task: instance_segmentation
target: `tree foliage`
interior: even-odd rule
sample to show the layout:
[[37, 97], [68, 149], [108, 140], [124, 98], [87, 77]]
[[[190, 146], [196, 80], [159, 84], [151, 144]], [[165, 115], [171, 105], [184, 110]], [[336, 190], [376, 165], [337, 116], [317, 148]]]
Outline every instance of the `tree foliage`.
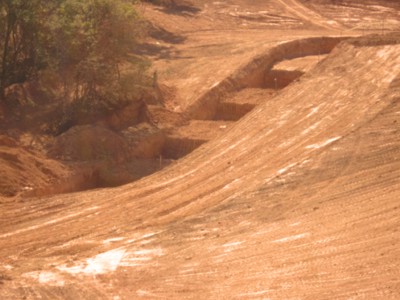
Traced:
[[[10, 84], [23, 82], [36, 76], [40, 70], [46, 70], [58, 74], [63, 78], [65, 96], [84, 106], [103, 105], [109, 106], [132, 97], [132, 86], [139, 83], [147, 66], [146, 62], [130, 54], [133, 47], [144, 30], [143, 24], [136, 12], [133, 5], [136, 0], [0, 0], [0, 101], [5, 99], [4, 91]], [[121, 72], [121, 67], [126, 66], [128, 61], [130, 66]], [[130, 80], [130, 85], [126, 85], [128, 76]]]
[[44, 46], [45, 48], [44, 31], [44, 24], [39, 20], [44, 19], [49, 11], [42, 5], [42, 1], [38, 0], [32, 0], [28, 1], [20, 0], [0, 0], [0, 93], [0, 97], [4, 99], [4, 91], [7, 86], [17, 82], [22, 82], [34, 75], [38, 68], [42, 67], [45, 55]]

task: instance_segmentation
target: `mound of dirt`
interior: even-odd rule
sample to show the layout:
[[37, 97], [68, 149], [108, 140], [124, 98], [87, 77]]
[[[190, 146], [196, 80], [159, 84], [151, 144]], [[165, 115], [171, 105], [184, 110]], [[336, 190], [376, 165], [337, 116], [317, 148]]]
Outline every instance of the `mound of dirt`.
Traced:
[[103, 127], [91, 125], [84, 125], [82, 126], [75, 126], [57, 138], [50, 152], [50, 156], [66, 161], [111, 161], [120, 162], [124, 161], [128, 158], [129, 148], [124, 139], [116, 133]]
[[42, 188], [69, 176], [71, 174], [71, 170], [61, 163], [50, 159], [48, 159], [39, 153], [31, 151], [25, 148], [18, 146], [17, 142], [11, 138], [6, 136], [0, 136], [0, 197], [11, 197], [18, 194], [30, 192], [34, 190]]

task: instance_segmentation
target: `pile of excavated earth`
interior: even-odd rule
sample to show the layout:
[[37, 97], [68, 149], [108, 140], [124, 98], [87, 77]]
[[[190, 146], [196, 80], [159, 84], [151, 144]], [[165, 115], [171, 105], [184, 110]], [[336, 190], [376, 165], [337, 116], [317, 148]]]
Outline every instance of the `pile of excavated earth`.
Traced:
[[[400, 32], [400, 5], [397, 1], [297, 0], [234, 0], [215, 2], [191, 0], [163, 6], [142, 3], [136, 8], [151, 22], [153, 30], [139, 51], [153, 61], [153, 71], [157, 76], [157, 96], [151, 95], [144, 105], [128, 107], [92, 124], [75, 126], [56, 137], [21, 128], [1, 130], [0, 139], [0, 299], [391, 299], [400, 299]], [[29, 87], [20, 86], [15, 93], [30, 100]]]

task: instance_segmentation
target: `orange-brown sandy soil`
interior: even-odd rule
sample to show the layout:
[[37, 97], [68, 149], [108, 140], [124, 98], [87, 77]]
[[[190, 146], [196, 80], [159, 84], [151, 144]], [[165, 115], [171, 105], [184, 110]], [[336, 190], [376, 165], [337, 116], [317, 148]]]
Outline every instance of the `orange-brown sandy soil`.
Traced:
[[[400, 37], [394, 25], [400, 23], [399, 6], [396, 1], [369, 0], [364, 2], [316, 0], [216, 1], [185, 0], [185, 5], [167, 7], [141, 3], [137, 8], [153, 24], [151, 34], [138, 51], [152, 60], [161, 100], [150, 99], [143, 109], [141, 123], [129, 123], [130, 115], [138, 112], [132, 108], [90, 125], [76, 126], [56, 137], [32, 132], [27, 128], [1, 128], [0, 150], [0, 299], [400, 299]], [[392, 26], [378, 27], [384, 15]]]

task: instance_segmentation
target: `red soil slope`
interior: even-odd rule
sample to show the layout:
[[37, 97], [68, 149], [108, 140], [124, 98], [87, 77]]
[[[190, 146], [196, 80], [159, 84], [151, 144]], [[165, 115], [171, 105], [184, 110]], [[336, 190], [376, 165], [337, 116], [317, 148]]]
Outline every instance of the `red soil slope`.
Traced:
[[2, 296], [6, 298], [40, 295], [46, 298], [138, 298], [254, 298], [293, 299], [298, 297], [323, 299], [360, 297], [373, 298], [384, 296], [394, 299], [399, 295], [397, 260], [399, 254], [398, 213], [400, 156], [399, 151], [399, 45], [387, 45], [368, 47], [343, 44], [308, 75], [286, 89], [280, 95], [261, 105], [229, 130], [225, 136], [207, 144], [169, 168], [139, 182], [120, 188], [33, 200], [29, 204], [14, 203], [2, 217], [1, 254], [4, 259]]
[[[48, 197], [26, 199], [15, 198], [13, 202], [0, 203], [0, 298], [9, 299], [316, 299], [398, 299], [400, 295], [400, 236], [399, 232], [400, 166], [400, 44], [384, 42], [380, 39], [342, 43], [305, 75], [272, 97], [267, 98], [239, 121], [225, 129], [225, 133], [158, 173], [122, 187]], [[194, 58], [184, 62], [163, 58], [156, 62], [156, 67], [172, 64], [171, 78], [162, 80], [182, 89], [178, 94], [182, 108], [189, 107], [211, 89], [207, 77], [219, 82], [232, 75], [252, 76], [244, 71], [253, 70], [250, 60], [278, 42], [253, 42], [253, 38], [267, 35], [258, 29], [251, 32], [251, 38], [233, 43], [232, 49], [249, 46], [242, 54], [222, 55], [220, 43], [216, 47], [219, 54], [203, 60]], [[196, 44], [197, 34], [176, 48], [189, 53]], [[223, 37], [226, 32], [219, 31], [199, 44]], [[184, 76], [185, 72], [199, 70], [196, 80]], [[232, 34], [227, 40], [242, 39], [246, 34]], [[241, 95], [261, 97], [249, 90]], [[221, 73], [210, 75], [221, 66]], [[196, 93], [189, 98], [189, 87]], [[251, 47], [263, 44], [256, 52]], [[306, 36], [319, 35], [314, 30]], [[224, 68], [222, 61], [232, 62]], [[261, 102], [258, 97], [249, 103]], [[275, 3], [278, 9], [285, 8]]]

